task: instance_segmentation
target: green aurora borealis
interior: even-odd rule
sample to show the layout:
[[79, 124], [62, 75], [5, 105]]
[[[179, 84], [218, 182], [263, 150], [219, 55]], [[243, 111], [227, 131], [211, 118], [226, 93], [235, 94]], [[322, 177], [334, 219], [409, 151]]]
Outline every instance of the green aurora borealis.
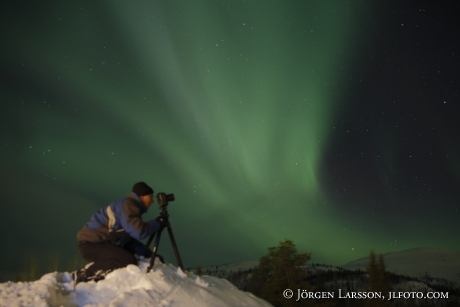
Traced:
[[[312, 252], [312, 261], [340, 265], [367, 255], [371, 249], [381, 253], [423, 246], [460, 251], [458, 236], [460, 220], [457, 188], [460, 180], [458, 123], [453, 119], [458, 110], [458, 56], [445, 57], [459, 46], [457, 40], [431, 49], [440, 32], [444, 40], [455, 35], [456, 23], [447, 15], [438, 29], [422, 22], [447, 11], [431, 3], [420, 22], [414, 17], [421, 6], [366, 1], [175, 1], [75, 1], [20, 4], [11, 4], [1, 13], [2, 41], [1, 59], [2, 157], [2, 244], [8, 251], [0, 271], [20, 270], [24, 258], [31, 253], [42, 259], [57, 254], [70, 259], [76, 251], [76, 233], [96, 209], [126, 195], [135, 181], [144, 180], [158, 192], [174, 193], [177, 200], [168, 207], [177, 243], [186, 267], [256, 259], [281, 240], [292, 239], [301, 252]], [[168, 262], [176, 263], [165, 234], [159, 249]], [[149, 219], [158, 216], [155, 204], [145, 216]]]

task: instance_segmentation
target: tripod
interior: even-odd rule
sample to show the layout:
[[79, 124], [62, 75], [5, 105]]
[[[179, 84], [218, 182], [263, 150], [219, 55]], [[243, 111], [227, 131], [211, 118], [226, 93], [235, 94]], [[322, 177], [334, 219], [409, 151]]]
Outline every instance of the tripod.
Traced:
[[[173, 248], [178, 266], [183, 270], [184, 269], [179, 253], [173, 234], [171, 225], [169, 221], [169, 215], [167, 211], [167, 201], [165, 201], [158, 196], [159, 204], [161, 210], [162, 208], [161, 216], [167, 223], [166, 227], [168, 230], [169, 237]], [[154, 245], [152, 250], [152, 254], [149, 267], [146, 269], [148, 274], [153, 267], [158, 248], [162, 232], [164, 228], [163, 227], [156, 233], [151, 235], [149, 239], [146, 244], [145, 248], [149, 248], [152, 240], [156, 236]], [[159, 194], [164, 194], [163, 192]]]

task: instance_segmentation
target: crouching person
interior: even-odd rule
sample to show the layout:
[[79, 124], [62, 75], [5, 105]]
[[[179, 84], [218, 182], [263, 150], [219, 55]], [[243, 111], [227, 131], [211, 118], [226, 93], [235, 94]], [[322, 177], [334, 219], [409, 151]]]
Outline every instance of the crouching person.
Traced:
[[155, 233], [167, 224], [159, 217], [156, 219], [144, 222], [141, 217], [149, 208], [153, 203], [153, 189], [143, 182], [138, 182], [133, 186], [132, 191], [128, 196], [112, 203], [94, 213], [90, 220], [77, 234], [78, 246], [79, 251], [83, 258], [92, 263], [74, 273], [73, 276], [76, 283], [89, 281], [91, 280], [98, 281], [104, 279], [107, 274], [112, 271], [119, 268], [125, 267], [130, 264], [138, 265], [135, 255], [151, 258], [152, 252], [139, 241]]

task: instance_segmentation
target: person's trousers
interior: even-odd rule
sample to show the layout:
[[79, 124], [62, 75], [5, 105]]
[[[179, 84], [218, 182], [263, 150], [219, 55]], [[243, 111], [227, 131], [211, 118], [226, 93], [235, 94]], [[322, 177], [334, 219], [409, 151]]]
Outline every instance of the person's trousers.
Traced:
[[130, 264], [137, 265], [137, 259], [133, 254], [126, 250], [109, 242], [91, 243], [93, 242], [78, 242], [78, 248], [80, 253], [84, 259], [93, 263], [92, 265], [86, 268], [86, 276], [105, 276], [107, 273], [119, 268], [125, 267]]

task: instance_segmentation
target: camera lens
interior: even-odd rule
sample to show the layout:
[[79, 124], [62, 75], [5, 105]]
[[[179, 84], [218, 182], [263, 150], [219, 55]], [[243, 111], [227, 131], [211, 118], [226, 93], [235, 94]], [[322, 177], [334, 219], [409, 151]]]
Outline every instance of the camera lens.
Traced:
[[173, 195], [172, 193], [167, 195], [166, 196], [166, 200], [169, 201], [174, 201], [175, 199], [174, 193]]

